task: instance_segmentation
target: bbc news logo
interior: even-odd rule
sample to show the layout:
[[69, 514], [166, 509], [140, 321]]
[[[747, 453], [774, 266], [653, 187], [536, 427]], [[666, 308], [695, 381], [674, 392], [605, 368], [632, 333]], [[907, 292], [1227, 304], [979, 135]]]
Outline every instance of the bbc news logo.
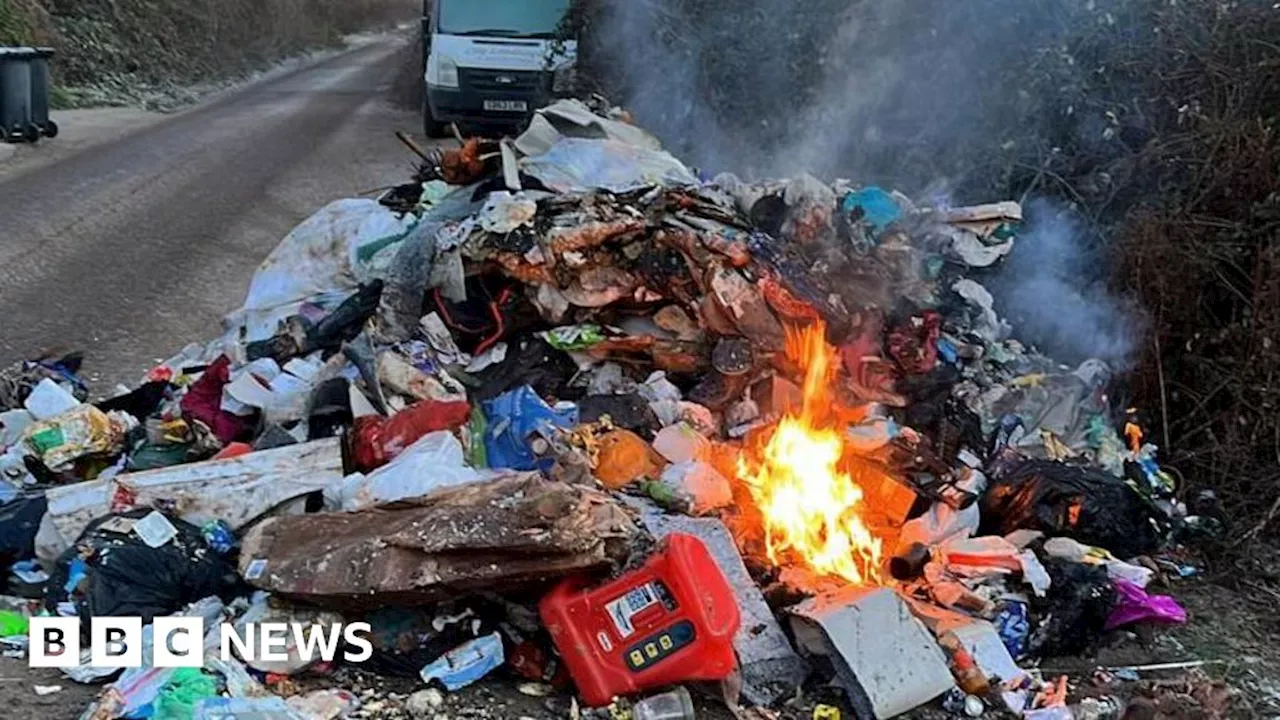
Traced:
[[[242, 659], [247, 662], [285, 662], [294, 657], [307, 661], [334, 661], [342, 648], [342, 660], [354, 663], [367, 661], [372, 657], [371, 628], [368, 623], [321, 625], [293, 623], [267, 623], [247, 624], [238, 630], [234, 624], [221, 623], [218, 647], [222, 660]], [[162, 668], [199, 668], [205, 666], [205, 623], [203, 617], [155, 617], [152, 626], [152, 658], [143, 658], [144, 637], [142, 617], [94, 617], [90, 627], [90, 666], [105, 669], [123, 669], [147, 666]], [[81, 624], [79, 618], [31, 617], [30, 622], [29, 666], [35, 668], [60, 668], [81, 666]]]

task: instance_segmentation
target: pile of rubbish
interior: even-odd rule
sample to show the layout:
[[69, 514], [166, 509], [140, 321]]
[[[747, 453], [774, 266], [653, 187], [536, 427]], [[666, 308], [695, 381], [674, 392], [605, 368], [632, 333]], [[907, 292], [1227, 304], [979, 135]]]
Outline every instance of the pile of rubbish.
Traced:
[[[889, 718], [928, 704], [968, 717], [1005, 713], [1028, 718], [1119, 717], [1121, 700], [1074, 697], [1065, 680], [1040, 675], [1038, 660], [1088, 652], [1107, 631], [1140, 623], [1182, 623], [1187, 616], [1174, 600], [1147, 589], [1190, 571], [1160, 555], [1193, 525], [1134, 413], [1114, 412], [1107, 394], [1111, 370], [1097, 360], [1066, 368], [1017, 341], [981, 282], [1014, 250], [1023, 214], [1016, 202], [957, 208], [918, 205], [902, 194], [807, 176], [764, 182], [699, 177], [618, 111], [564, 100], [540, 111], [522, 136], [426, 154], [419, 176], [379, 198], [339, 200], [296, 227], [264, 262], [221, 338], [187, 347], [108, 400], [90, 403], [77, 356], [34, 360], [0, 373], [0, 547], [11, 595], [10, 628], [24, 628], [32, 615], [79, 619], [87, 640], [93, 618], [191, 616], [211, 622], [206, 648], [224, 647], [219, 628], [281, 620], [315, 630], [368, 622], [371, 650], [359, 667], [448, 693], [500, 673], [573, 698], [576, 717], [694, 718], [690, 692], [709, 689], [740, 718], [794, 713], [798, 689], [835, 683], [852, 718]], [[277, 660], [209, 653], [201, 668], [133, 668], [66, 668], [80, 682], [110, 682], [84, 718], [333, 718], [371, 712], [341, 687], [300, 694], [292, 678], [335, 675], [343, 659], [307, 657], [301, 637]], [[813, 717], [840, 717], [840, 709], [821, 705]], [[3, 640], [20, 655], [23, 631]]]

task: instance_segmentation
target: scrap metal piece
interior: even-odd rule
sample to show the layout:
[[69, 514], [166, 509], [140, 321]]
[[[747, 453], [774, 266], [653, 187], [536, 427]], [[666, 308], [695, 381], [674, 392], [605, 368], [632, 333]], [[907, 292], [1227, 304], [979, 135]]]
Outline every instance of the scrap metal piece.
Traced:
[[722, 337], [715, 346], [712, 353], [712, 365], [719, 372], [727, 376], [741, 376], [750, 371], [754, 364], [754, 356], [750, 341], [743, 337]]

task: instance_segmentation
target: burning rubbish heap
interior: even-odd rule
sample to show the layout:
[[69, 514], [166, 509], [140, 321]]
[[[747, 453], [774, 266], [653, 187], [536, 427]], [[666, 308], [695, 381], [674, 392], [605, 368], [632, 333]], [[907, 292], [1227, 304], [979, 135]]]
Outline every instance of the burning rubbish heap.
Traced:
[[[623, 713], [635, 698], [673, 686], [722, 681], [731, 710], [767, 714], [808, 682], [835, 680], [855, 718], [887, 718], [939, 700], [951, 711], [1071, 718], [1066, 688], [1034, 670], [1035, 659], [1087, 651], [1106, 630], [1135, 623], [1185, 621], [1175, 601], [1144, 589], [1165, 571], [1155, 557], [1189, 520], [1135, 418], [1116, 420], [1106, 394], [1111, 371], [1098, 360], [1068, 369], [1018, 342], [979, 280], [1013, 251], [1023, 214], [1015, 202], [961, 208], [919, 206], [901, 194], [806, 176], [770, 183], [699, 177], [618, 113], [567, 100], [540, 111], [523, 136], [429, 154], [418, 178], [376, 200], [336, 201], [296, 228], [263, 263], [222, 338], [188, 347], [111, 400], [89, 404], [76, 357], [33, 361], [7, 371], [0, 386], [4, 552], [11, 592], [41, 597], [37, 613], [68, 617], [197, 615], [242, 624], [273, 618], [308, 623], [369, 622], [374, 653], [365, 668], [455, 690], [499, 670]], [[341, 672], [290, 647], [287, 661], [210, 657], [203, 671], [143, 668], [115, 677], [86, 718], [149, 717], [182, 695], [194, 717], [386, 715], [337, 689], [291, 696], [291, 676]], [[683, 690], [629, 710], [642, 718], [662, 699], [692, 718]], [[68, 668], [78, 681], [111, 681], [112, 669]]]

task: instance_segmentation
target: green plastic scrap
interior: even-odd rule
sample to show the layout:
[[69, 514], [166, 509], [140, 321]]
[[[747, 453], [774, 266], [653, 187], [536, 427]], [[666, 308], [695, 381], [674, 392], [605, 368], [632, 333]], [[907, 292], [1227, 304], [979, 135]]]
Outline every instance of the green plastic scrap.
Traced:
[[218, 696], [217, 684], [214, 678], [197, 668], [178, 668], [162, 688], [154, 703], [154, 711], [150, 720], [189, 720], [194, 716], [195, 708], [202, 700]]
[[935, 255], [926, 258], [924, 265], [924, 277], [931, 280], [940, 277], [945, 266], [946, 262], [942, 256]]
[[468, 430], [470, 438], [470, 446], [467, 460], [469, 465], [474, 468], [489, 468], [484, 440], [488, 425], [488, 421], [481, 407], [477, 404], [472, 409], [468, 425]]
[[128, 469], [134, 472], [168, 467], [184, 463], [194, 443], [178, 444], [155, 444], [147, 442], [143, 444], [128, 456]]
[[1000, 224], [992, 233], [992, 237], [998, 241], [1003, 242], [1017, 237], [1021, 228], [1021, 223], [1014, 221], [1008, 221]]
[[424, 208], [429, 208], [440, 203], [447, 195], [453, 192], [454, 188], [441, 180], [432, 180], [422, 184], [423, 192], [418, 206]]
[[585, 324], [559, 327], [541, 334], [544, 340], [554, 348], [563, 351], [581, 350], [588, 349], [606, 339], [603, 328], [597, 325]]
[[404, 231], [386, 236], [361, 245], [356, 251], [356, 262], [362, 266], [368, 263], [383, 250], [404, 240], [412, 231], [417, 223], [415, 222]]
[[677, 488], [661, 481], [645, 480], [640, 485], [641, 491], [663, 508], [680, 512], [689, 512], [691, 504], [688, 497], [679, 492]]
[[1094, 453], [1094, 459], [1097, 464], [1116, 475], [1123, 474], [1125, 457], [1127, 450], [1113, 428], [1101, 414], [1091, 417], [1086, 428], [1085, 439], [1088, 446]]
[[29, 618], [21, 613], [10, 611], [0, 611], [0, 637], [25, 636], [29, 634]]
[[62, 427], [57, 425], [53, 425], [37, 429], [30, 434], [27, 441], [30, 448], [38, 454], [42, 455], [53, 449], [66, 444], [67, 440]]

